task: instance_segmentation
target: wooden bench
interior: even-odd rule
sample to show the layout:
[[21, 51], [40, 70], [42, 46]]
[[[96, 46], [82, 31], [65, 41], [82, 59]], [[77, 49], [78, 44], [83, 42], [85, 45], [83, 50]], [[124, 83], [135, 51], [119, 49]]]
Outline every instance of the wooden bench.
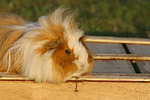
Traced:
[[[34, 83], [34, 81], [17, 75], [8, 75], [0, 77], [0, 96], [4, 99], [41, 99], [59, 99], [59, 100], [63, 99], [74, 100], [79, 99], [84, 100], [82, 99], [95, 100], [149, 100], [150, 96], [150, 39], [128, 38], [105, 37], [100, 37], [88, 36], [85, 41], [91, 52], [95, 61], [95, 65], [93, 70], [91, 74], [82, 76], [77, 79], [73, 77], [65, 83], [60, 84], [42, 83]], [[9, 96], [6, 96], [8, 92]]]

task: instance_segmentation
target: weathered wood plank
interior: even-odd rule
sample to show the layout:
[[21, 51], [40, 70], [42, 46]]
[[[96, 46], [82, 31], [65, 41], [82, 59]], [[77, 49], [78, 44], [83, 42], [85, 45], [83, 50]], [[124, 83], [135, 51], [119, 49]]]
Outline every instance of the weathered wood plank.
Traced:
[[[132, 54], [137, 54], [150, 55], [150, 45], [130, 45], [132, 44], [128, 45], [130, 44], [127, 45], [129, 49]], [[148, 73], [149, 75], [150, 71], [150, 61], [136, 61], [139, 68], [141, 72], [147, 74]]]
[[[135, 72], [130, 62], [131, 61], [127, 61], [123, 60], [122, 61], [118, 60], [95, 60], [95, 65], [93, 71], [93, 73], [135, 73]], [[126, 54], [124, 50], [124, 49], [121, 44], [114, 44], [98, 43], [86, 43], [90, 50], [92, 54]]]
[[125, 50], [124, 49], [121, 44], [117, 44], [107, 43], [90, 43], [86, 42], [86, 44], [90, 50], [91, 53], [94, 54], [126, 54]]
[[87, 42], [93, 42], [98, 43], [96, 42], [101, 43], [119, 43], [134, 44], [150, 44], [150, 39], [146, 39], [136, 38], [124, 38], [110, 37], [96, 36], [86, 36], [88, 37], [84, 40]]
[[92, 72], [93, 73], [135, 73], [135, 72], [130, 62], [125, 60], [97, 60], [96, 59], [94, 68]]

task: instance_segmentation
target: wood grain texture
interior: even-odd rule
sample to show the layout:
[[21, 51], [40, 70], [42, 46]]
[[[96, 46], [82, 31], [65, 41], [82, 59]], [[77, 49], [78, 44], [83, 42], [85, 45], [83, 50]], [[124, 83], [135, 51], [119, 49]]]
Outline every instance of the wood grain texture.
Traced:
[[94, 61], [95, 63], [94, 68], [92, 72], [93, 73], [135, 73], [135, 72], [130, 62], [125, 60], [96, 60]]
[[[135, 72], [130, 62], [131, 61], [121, 60], [123, 61], [118, 60], [114, 60], [112, 59], [110, 60], [96, 60], [94, 61], [95, 63], [94, 69], [93, 69], [92, 73], [135, 73]], [[90, 50], [92, 54], [103, 54], [101, 55], [105, 54], [103, 55], [108, 54], [126, 54], [125, 50], [124, 49], [121, 44], [114, 44], [106, 43], [108, 44], [104, 43], [86, 43]]]
[[77, 92], [73, 91], [75, 90], [75, 83], [71, 82], [60, 84], [41, 83], [27, 82], [10, 82], [6, 81], [4, 82], [0, 82], [0, 88], [1, 86], [0, 93], [1, 100], [149, 100], [150, 96], [150, 84], [148, 83], [132, 83], [112, 82], [79, 82], [78, 85], [78, 90]]
[[[129, 49], [132, 54], [139, 54], [146, 55], [150, 55], [150, 45], [132, 45], [134, 44], [130, 45], [132, 44], [128, 45], [130, 44], [127, 45]], [[136, 61], [139, 68], [143, 74], [145, 73], [146, 74], [150, 74], [150, 61]]]

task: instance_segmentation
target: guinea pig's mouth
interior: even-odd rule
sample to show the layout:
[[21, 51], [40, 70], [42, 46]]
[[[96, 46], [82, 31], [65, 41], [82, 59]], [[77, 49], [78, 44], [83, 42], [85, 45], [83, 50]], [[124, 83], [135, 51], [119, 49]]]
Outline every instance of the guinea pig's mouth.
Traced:
[[73, 73], [69, 72], [67, 75], [67, 76], [64, 80], [64, 82], [72, 77], [79, 77], [81, 75], [86, 75], [86, 74], [91, 72], [93, 68], [94, 64], [94, 62], [92, 61], [89, 63], [85, 64], [81, 64], [77, 71], [76, 71]]
[[80, 66], [81, 68], [85, 66], [86, 65], [82, 65]]

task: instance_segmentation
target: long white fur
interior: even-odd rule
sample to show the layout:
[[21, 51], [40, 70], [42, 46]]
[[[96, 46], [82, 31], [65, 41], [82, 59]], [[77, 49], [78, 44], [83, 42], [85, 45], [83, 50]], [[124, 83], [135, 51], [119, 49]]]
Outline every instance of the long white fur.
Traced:
[[[35, 50], [40, 47], [45, 43], [47, 42], [47, 40], [38, 42], [39, 43], [33, 43], [31, 39], [28, 38], [34, 37], [39, 34], [43, 34], [39, 32], [35, 32], [34, 30], [39, 29], [44, 29], [48, 31], [45, 27], [50, 27], [50, 25], [47, 20], [48, 16], [43, 16], [38, 19], [38, 22], [34, 23], [30, 23], [23, 26], [15, 26], [11, 27], [11, 28], [19, 30], [23, 30], [24, 34], [22, 37], [13, 44], [12, 44], [10, 49], [7, 52], [5, 56], [6, 58], [13, 50], [17, 50], [23, 56], [22, 63], [23, 61], [22, 68], [22, 73], [23, 75], [29, 77], [27, 78], [35, 79], [35, 81], [39, 82], [43, 81], [44, 82], [53, 82], [55, 74], [55, 73], [52, 72], [52, 68], [57, 66], [53, 66], [51, 55], [53, 54], [53, 50], [48, 52], [47, 52], [42, 56], [39, 54], [35, 53]], [[50, 17], [51, 19], [54, 24], [58, 25], [62, 22], [65, 29], [64, 37], [68, 40], [68, 45], [70, 49], [74, 51], [75, 58], [76, 57], [78, 57], [78, 60], [72, 61], [77, 65], [78, 69], [79, 70], [72, 74], [73, 73], [68, 73], [69, 76], [64, 79], [64, 82], [72, 76], [77, 76], [81, 74], [87, 69], [89, 65], [88, 62], [88, 54], [84, 46], [79, 42], [79, 38], [82, 36], [84, 32], [76, 28], [72, 29], [70, 27], [70, 22], [73, 15], [73, 14], [63, 17], [63, 13], [64, 14], [66, 10], [64, 8], [60, 8], [51, 14], [50, 13]], [[80, 67], [83, 66], [85, 67]]]

